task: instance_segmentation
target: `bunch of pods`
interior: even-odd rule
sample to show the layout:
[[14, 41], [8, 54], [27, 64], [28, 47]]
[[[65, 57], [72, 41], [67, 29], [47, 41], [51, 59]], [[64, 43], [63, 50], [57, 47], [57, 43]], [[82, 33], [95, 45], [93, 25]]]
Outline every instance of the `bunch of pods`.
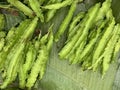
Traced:
[[[112, 13], [111, 4], [112, 0], [106, 0], [102, 3], [97, 3], [90, 8], [86, 11], [82, 11], [75, 15], [76, 10], [78, 3], [80, 3], [84, 0], [27, 0], [23, 0], [23, 3], [19, 0], [8, 0], [6, 1], [10, 4], [5, 6], [6, 5], [0, 6], [0, 7], [5, 8], [16, 8], [27, 16], [18, 26], [14, 27], [7, 31], [9, 32], [2, 31], [5, 26], [5, 19], [3, 14], [0, 14], [0, 73], [2, 76], [2, 83], [0, 86], [1, 90], [5, 88], [16, 80], [18, 80], [19, 84], [19, 87], [23, 89], [27, 87], [29, 89], [30, 89], [34, 86], [37, 79], [41, 80], [45, 74], [47, 62], [49, 59], [49, 57], [53, 43], [54, 42], [58, 42], [66, 30], [67, 32], [67, 38], [62, 49], [60, 50], [58, 54], [61, 60], [68, 59], [70, 64], [80, 64], [84, 70], [89, 69], [93, 69], [91, 70], [95, 71], [100, 68], [102, 72], [103, 77], [109, 68], [110, 63], [116, 60], [118, 56], [118, 53], [120, 49], [120, 24], [116, 23], [114, 17]], [[69, 9], [67, 14], [59, 27], [59, 28], [53, 35], [53, 28], [54, 20], [52, 21], [52, 19], [58, 10], [65, 7], [69, 7]], [[46, 24], [49, 22], [53, 23], [49, 28], [46, 34], [39, 33], [39, 35], [34, 35], [35, 30], [38, 25], [38, 23], [42, 23]]]
[[[33, 38], [32, 37], [38, 22], [38, 17], [36, 17], [31, 20], [32, 19], [27, 19], [21, 22], [19, 26], [17, 27], [13, 27], [9, 30], [7, 34], [3, 34], [5, 35], [0, 38], [0, 44], [1, 48], [0, 49], [0, 70], [3, 80], [3, 81], [0, 87], [2, 89], [6, 88], [9, 84], [16, 80], [17, 77], [19, 77], [19, 87], [22, 88], [28, 87], [29, 89], [34, 86], [35, 83], [38, 77], [39, 77], [40, 81], [45, 73], [47, 61], [49, 60], [49, 55], [53, 42], [53, 36], [52, 29], [53, 25], [49, 28], [48, 33], [42, 36], [43, 35], [39, 34], [40, 35]], [[2, 34], [3, 32], [1, 31], [0, 33]]]
[[81, 65], [84, 70], [87, 69], [93, 69], [93, 71], [95, 71], [100, 67], [102, 71], [103, 77], [104, 75], [108, 69], [111, 62], [115, 60], [118, 55], [118, 51], [119, 53], [120, 46], [118, 45], [120, 41], [119, 42], [120, 36], [120, 24], [115, 23], [115, 19], [112, 13], [111, 4], [112, 1], [110, 0], [105, 0], [102, 5], [99, 3], [96, 4], [89, 9], [88, 12], [81, 12], [79, 13], [75, 16], [70, 24], [69, 29], [67, 36], [67, 40], [65, 43], [64, 47], [60, 50], [59, 55], [60, 58], [63, 59], [68, 59], [71, 64], [81, 64]]

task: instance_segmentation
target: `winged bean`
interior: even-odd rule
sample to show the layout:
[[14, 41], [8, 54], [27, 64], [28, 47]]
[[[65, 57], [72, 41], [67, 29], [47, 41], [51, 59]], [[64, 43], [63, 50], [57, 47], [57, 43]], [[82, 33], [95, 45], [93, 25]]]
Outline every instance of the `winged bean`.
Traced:
[[57, 3], [44, 6], [42, 7], [45, 9], [59, 9], [63, 7], [65, 7], [72, 4], [70, 3], [73, 3], [73, 0], [65, 0], [65, 1]]
[[76, 2], [73, 2], [73, 3], [70, 8], [70, 10], [69, 10], [67, 15], [62, 23], [59, 28], [56, 34], [55, 35], [55, 41], [57, 42], [60, 38], [62, 34], [63, 34], [71, 20], [74, 13], [76, 9]]
[[[46, 22], [50, 21], [54, 16], [57, 11], [58, 10], [54, 9], [52, 10], [48, 10], [48, 12], [46, 14]], [[62, 1], [60, 0], [55, 0], [51, 1], [53, 3], [57, 3]]]
[[40, 9], [40, 5], [38, 1], [39, 0], [29, 0], [30, 5], [33, 10], [40, 19], [42, 23], [43, 21], [44, 23], [44, 17], [42, 11], [41, 7]]
[[83, 17], [84, 17], [85, 13], [86, 12], [81, 12], [77, 14], [78, 15], [74, 17], [70, 25], [69, 32], [70, 33], [76, 25], [79, 21], [80, 22]]
[[26, 6], [21, 2], [18, 0], [7, 0], [8, 2], [12, 4], [12, 5], [16, 7], [20, 10], [24, 12], [24, 14], [30, 17], [33, 17], [33, 12], [30, 8]]

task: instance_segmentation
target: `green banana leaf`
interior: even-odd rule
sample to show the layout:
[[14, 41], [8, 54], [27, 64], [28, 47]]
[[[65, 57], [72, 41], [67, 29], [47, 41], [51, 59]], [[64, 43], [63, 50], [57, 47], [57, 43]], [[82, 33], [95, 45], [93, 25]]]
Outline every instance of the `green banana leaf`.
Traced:
[[[64, 41], [65, 43], [66, 35], [66, 31], [65, 33], [57, 44], [55, 43], [54, 43], [52, 51], [51, 50], [50, 60], [48, 61], [47, 68], [44, 78], [36, 83], [35, 85], [35, 89], [32, 90], [120, 90], [120, 70], [119, 63], [116, 63], [114, 62], [111, 64], [109, 69], [105, 76], [102, 78], [100, 71], [94, 72], [90, 70], [83, 71], [80, 66], [81, 65], [70, 65], [68, 61], [66, 60], [60, 60], [58, 56], [59, 49], [60, 50], [63, 46]], [[56, 32], [58, 30], [59, 26], [63, 20], [69, 8], [67, 6], [66, 8], [62, 8], [62, 9], [57, 11], [57, 13], [51, 22], [50, 22], [46, 24], [40, 24], [40, 26], [39, 26], [43, 31], [47, 30], [50, 25], [54, 22], [54, 32]], [[7, 14], [5, 14], [7, 23], [6, 25], [6, 29], [8, 29], [16, 25], [24, 19], [26, 17], [21, 14], [15, 18], [12, 17], [14, 16]], [[77, 9], [74, 15], [75, 15], [80, 11], [85, 11], [97, 2], [99, 1], [103, 2], [105, 0], [85, 0], [84, 3], [79, 4], [77, 7]], [[119, 13], [120, 7], [120, 0], [113, 0], [112, 7], [114, 16], [115, 16], [117, 22], [120, 22], [120, 11]], [[19, 89], [15, 87], [12, 87], [7, 89], [5, 90], [19, 90]], [[1, 1], [4, 2], [4, 0]]]

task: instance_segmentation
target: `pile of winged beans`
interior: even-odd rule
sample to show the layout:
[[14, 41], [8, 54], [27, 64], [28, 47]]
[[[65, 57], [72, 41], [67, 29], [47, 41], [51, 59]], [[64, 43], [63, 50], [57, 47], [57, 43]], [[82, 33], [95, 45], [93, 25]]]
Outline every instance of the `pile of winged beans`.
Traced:
[[[117, 59], [119, 50], [120, 48], [120, 24], [115, 22], [115, 19], [112, 13], [111, 4], [112, 0], [106, 0], [102, 3], [97, 3], [86, 11], [79, 12], [77, 15], [73, 15], [76, 10], [77, 5], [83, 1], [81, 0], [27, 0], [23, 0], [23, 3], [18, 0], [7, 0], [7, 1], [10, 6], [15, 6], [9, 8], [15, 8], [22, 12], [23, 12], [26, 17], [17, 27], [13, 26], [10, 30], [4, 30], [5, 24], [5, 17], [3, 13], [0, 14], [0, 70], [2, 77], [2, 83], [0, 86], [1, 90], [5, 88], [14, 81], [18, 78], [19, 85], [20, 86], [18, 87], [23, 89], [27, 87], [29, 89], [30, 89], [35, 86], [34, 85], [38, 77], [40, 81], [41, 80], [45, 74], [47, 62], [49, 59], [50, 54], [53, 44], [58, 42], [64, 34], [65, 31], [67, 31], [67, 38], [65, 43], [61, 50], [58, 53], [59, 58], [62, 60], [69, 60], [70, 65], [71, 64], [80, 64], [83, 69], [84, 70], [89, 69], [93, 69], [91, 70], [95, 71], [100, 68], [102, 73], [103, 77], [109, 68], [110, 63], [115, 61]], [[59, 26], [58, 30], [54, 33], [53, 34], [54, 20], [51, 19], [53, 19], [59, 9], [63, 8], [65, 7], [69, 7], [67, 14], [62, 22]], [[49, 27], [47, 33], [42, 34], [42, 29], [38, 35], [34, 35], [37, 27], [39, 23], [43, 23], [45, 24], [49, 22], [53, 22], [52, 23]], [[3, 9], [6, 9], [3, 4]]]

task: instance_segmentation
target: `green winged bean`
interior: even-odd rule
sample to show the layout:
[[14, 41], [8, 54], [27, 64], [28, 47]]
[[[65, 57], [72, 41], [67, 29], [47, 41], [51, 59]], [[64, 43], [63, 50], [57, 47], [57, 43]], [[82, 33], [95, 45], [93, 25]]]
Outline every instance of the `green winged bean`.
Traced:
[[[50, 21], [54, 16], [57, 11], [58, 10], [54, 9], [52, 10], [48, 10], [48, 12], [46, 14], [46, 22]], [[56, 3], [57, 1], [57, 3], [62, 1], [60, 0], [53, 0], [52, 3]]]
[[21, 37], [21, 41], [22, 39], [23, 41], [28, 39], [28, 37], [30, 37], [29, 40], [30, 39], [34, 32], [38, 22], [38, 18], [36, 16], [31, 22], [28, 27], [27, 27], [25, 31]]
[[79, 21], [80, 22], [83, 17], [84, 17], [85, 13], [86, 12], [81, 12], [77, 14], [73, 19], [70, 25], [69, 32], [70, 33], [76, 25]]
[[10, 82], [12, 83], [12, 82], [16, 80], [17, 76], [19, 71], [18, 72], [19, 66], [21, 69], [20, 63], [23, 62], [24, 58], [24, 56], [23, 51], [22, 54], [17, 58], [20, 60], [17, 60], [16, 64], [13, 70]]
[[57, 11], [58, 10], [49, 10], [46, 15], [46, 22], [49, 22], [54, 16]]
[[60, 38], [62, 34], [63, 34], [71, 20], [74, 13], [76, 9], [76, 1], [74, 2], [73, 3], [70, 8], [70, 10], [69, 10], [67, 15], [60, 26], [56, 34], [55, 35], [55, 41], [57, 42]]
[[24, 14], [30, 17], [33, 17], [33, 11], [28, 7], [18, 0], [7, 0], [9, 3], [16, 7], [20, 10], [24, 12]]
[[38, 17], [40, 18], [41, 22], [44, 22], [44, 16], [43, 15], [41, 7], [40, 9], [40, 5], [38, 1], [39, 0], [29, 0], [29, 3], [31, 7]]
[[112, 56], [114, 49], [116, 43], [119, 38], [120, 31], [119, 27], [120, 29], [120, 25], [118, 24], [114, 27], [113, 34], [106, 47], [104, 52], [103, 65], [102, 63], [103, 66], [102, 73], [104, 76], [107, 70], [108, 70], [109, 66]]
[[65, 7], [72, 4], [70, 3], [73, 3], [73, 0], [65, 0], [65, 1], [57, 3], [44, 6], [42, 7], [45, 9], [59, 9], [63, 7]]

